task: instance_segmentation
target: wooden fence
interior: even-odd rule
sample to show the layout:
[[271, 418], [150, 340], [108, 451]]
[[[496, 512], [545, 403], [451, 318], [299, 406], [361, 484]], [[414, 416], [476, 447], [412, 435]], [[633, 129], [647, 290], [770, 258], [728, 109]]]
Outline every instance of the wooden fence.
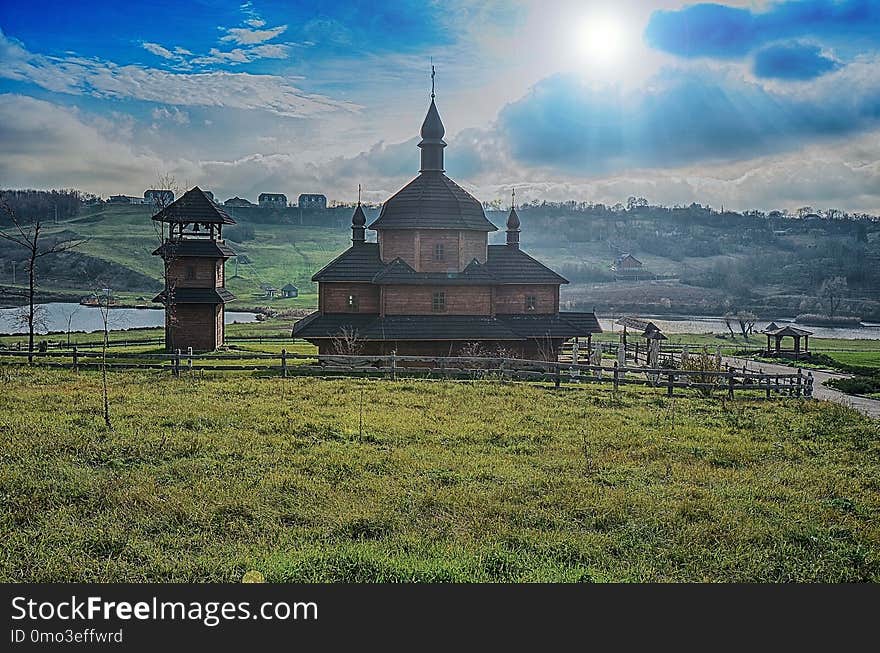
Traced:
[[[672, 397], [676, 390], [695, 390], [707, 395], [721, 393], [733, 398], [736, 392], [751, 391], [763, 396], [812, 397], [813, 373], [804, 374], [801, 369], [785, 374], [767, 374], [731, 368], [720, 370], [685, 370], [608, 364], [598, 365], [573, 364], [564, 362], [482, 357], [440, 357], [388, 355], [380, 356], [356, 356], [295, 354], [284, 350], [279, 354], [250, 352], [198, 354], [177, 351], [171, 354], [141, 353], [107, 353], [106, 364], [108, 369], [166, 369], [173, 375], [201, 370], [220, 371], [256, 371], [276, 373], [283, 377], [300, 376], [370, 376], [382, 378], [487, 379], [552, 383], [556, 388], [584, 384], [611, 384], [616, 391], [621, 385], [639, 385], [657, 388]], [[34, 352], [34, 365], [72, 369], [100, 369], [103, 363], [100, 351], [73, 349], [63, 351]], [[26, 362], [27, 352], [0, 350], [0, 361]]]

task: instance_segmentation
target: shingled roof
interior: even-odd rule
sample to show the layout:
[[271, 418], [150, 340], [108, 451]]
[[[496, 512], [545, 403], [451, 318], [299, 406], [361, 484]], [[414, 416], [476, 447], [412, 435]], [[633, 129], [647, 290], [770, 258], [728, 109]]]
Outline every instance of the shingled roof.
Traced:
[[229, 224], [236, 224], [234, 220], [220, 207], [211, 201], [197, 185], [185, 193], [154, 216], [152, 220], [173, 223]]
[[458, 229], [487, 231], [497, 231], [496, 227], [486, 218], [481, 203], [440, 171], [424, 171], [385, 202], [379, 216], [368, 228], [375, 230], [380, 229], [418, 228], [423, 229]]
[[481, 264], [475, 259], [468, 264], [462, 272], [417, 272], [402, 259], [398, 258], [393, 261], [373, 278], [373, 283], [381, 285], [489, 285], [496, 282], [485, 266]]
[[516, 341], [539, 338], [569, 338], [602, 332], [593, 314], [575, 313], [564, 313], [556, 315], [506, 315], [494, 317], [469, 315], [395, 315], [382, 318], [374, 314], [322, 314], [315, 312], [294, 324], [292, 336], [307, 339], [335, 338], [344, 329], [351, 329], [361, 339], [371, 341], [418, 340], [460, 341], [483, 340], [505, 340]]
[[218, 257], [227, 258], [235, 256], [234, 251], [222, 241], [210, 240], [182, 240], [175, 242], [170, 242], [166, 241], [162, 245], [152, 252], [153, 255], [169, 256], [205, 257], [214, 258]]
[[379, 247], [377, 243], [365, 243], [352, 246], [314, 275], [311, 280], [322, 282], [370, 282], [384, 285], [401, 284], [454, 285], [531, 284], [568, 284], [567, 280], [521, 250], [505, 245], [488, 245], [488, 260], [484, 265], [473, 259], [462, 272], [438, 273], [417, 272], [399, 257], [386, 265], [379, 259]]
[[373, 278], [386, 267], [379, 258], [379, 247], [377, 243], [362, 243], [351, 247], [319, 271], [312, 277], [312, 281], [321, 282], [345, 281], [356, 282], [372, 282]]
[[[230, 302], [235, 299], [235, 296], [224, 288], [176, 288], [173, 292], [173, 301], [178, 304], [217, 304]], [[166, 299], [166, 292], [162, 290], [152, 301], [164, 304]]]
[[486, 267], [497, 283], [506, 284], [521, 283], [568, 284], [568, 280], [533, 258], [518, 248], [505, 245], [489, 245]]

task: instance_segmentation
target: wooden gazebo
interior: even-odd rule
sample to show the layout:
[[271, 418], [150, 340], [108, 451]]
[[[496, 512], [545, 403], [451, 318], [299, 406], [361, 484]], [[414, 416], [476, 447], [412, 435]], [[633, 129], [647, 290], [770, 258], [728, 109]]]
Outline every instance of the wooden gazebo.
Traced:
[[[809, 349], [809, 337], [814, 334], [809, 331], [789, 325], [780, 327], [772, 322], [763, 332], [767, 338], [767, 348], [766, 352], [768, 356], [789, 357], [799, 358], [810, 356]], [[793, 340], [793, 349], [786, 349], [782, 347], [782, 339], [790, 336]], [[803, 339], [803, 348], [801, 348], [801, 339]]]

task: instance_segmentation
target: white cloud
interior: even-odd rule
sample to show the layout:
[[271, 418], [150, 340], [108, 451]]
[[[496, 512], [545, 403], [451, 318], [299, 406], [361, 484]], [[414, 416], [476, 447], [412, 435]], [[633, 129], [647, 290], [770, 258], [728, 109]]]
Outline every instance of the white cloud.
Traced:
[[[130, 116], [119, 114], [97, 118], [73, 109], [24, 96], [7, 94], [0, 97], [0, 187], [78, 187], [89, 192], [139, 194], [154, 181], [158, 170], [169, 171], [192, 184], [202, 184], [224, 198], [237, 195], [255, 198], [260, 191], [277, 189], [290, 195], [314, 190], [339, 199], [354, 199], [358, 182], [363, 184], [368, 201], [383, 201], [418, 172], [418, 153], [415, 140], [387, 145], [381, 142], [357, 155], [322, 160], [291, 152], [234, 154], [227, 158], [205, 158], [192, 151], [183, 158], [173, 139], [143, 144]], [[732, 164], [661, 170], [631, 170], [609, 177], [585, 179], [548, 170], [521, 167], [505, 155], [505, 144], [475, 130], [448, 139], [449, 174], [481, 200], [508, 199], [511, 185], [516, 185], [518, 199], [583, 200], [612, 204], [634, 194], [659, 204], [688, 204], [693, 201], [737, 209], [758, 208], [795, 208], [806, 204], [880, 213], [880, 131], [830, 145], [810, 145], [796, 152]], [[164, 105], [152, 110], [152, 119], [169, 121], [169, 129], [193, 119], [175, 107]], [[467, 175], [455, 159], [468, 163], [472, 157], [485, 162], [478, 173]], [[275, 148], [272, 134], [262, 134], [253, 138], [255, 148]], [[205, 119], [203, 129], [218, 128]]]
[[273, 59], [286, 59], [289, 55], [290, 46], [283, 44], [265, 44], [258, 46], [250, 47], [246, 49], [236, 48], [230, 51], [222, 51], [216, 48], [211, 48], [208, 55], [193, 58], [188, 62], [193, 65], [205, 65], [213, 63], [241, 64], [264, 58]]
[[[79, 111], [21, 95], [0, 94], [0, 148], [5, 154], [0, 160], [0, 185], [16, 187], [65, 187], [94, 188], [106, 193], [115, 192], [140, 193], [139, 187], [155, 177], [156, 171], [178, 166], [177, 162], [164, 160], [155, 154], [118, 139], [114, 129], [108, 127], [108, 118], [91, 125]], [[191, 174], [193, 170], [183, 165], [181, 173]]]
[[266, 42], [275, 38], [287, 30], [288, 25], [282, 25], [277, 27], [266, 29], [234, 28], [230, 28], [226, 29], [227, 35], [219, 39], [224, 42], [231, 42], [241, 45], [252, 45]]
[[254, 28], [258, 28], [262, 27], [267, 23], [263, 20], [258, 18], [252, 18], [245, 21], [246, 24]]
[[145, 42], [141, 44], [144, 49], [153, 54], [166, 59], [176, 59], [175, 54], [159, 44], [149, 42]]
[[[0, 77], [33, 83], [47, 90], [68, 94], [117, 99], [135, 99], [170, 105], [223, 107], [266, 111], [285, 117], [305, 117], [338, 110], [357, 110], [356, 105], [315, 94], [306, 93], [279, 76], [215, 71], [196, 73], [177, 73], [136, 65], [120, 65], [107, 61], [72, 56], [63, 58], [46, 56], [29, 52], [18, 42], [8, 38], [0, 31]], [[225, 53], [234, 58], [240, 55]]]
[[170, 121], [179, 125], [186, 125], [190, 123], [190, 118], [188, 113], [179, 109], [176, 107], [156, 107], [151, 113], [152, 118], [157, 121], [162, 120]]

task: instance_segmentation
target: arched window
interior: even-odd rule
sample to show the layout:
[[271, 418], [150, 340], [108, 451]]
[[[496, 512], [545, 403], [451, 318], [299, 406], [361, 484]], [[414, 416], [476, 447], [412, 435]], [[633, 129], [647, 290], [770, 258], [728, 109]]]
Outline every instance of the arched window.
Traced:
[[443, 243], [435, 243], [433, 250], [433, 257], [435, 261], [441, 261], [445, 260], [445, 252]]

